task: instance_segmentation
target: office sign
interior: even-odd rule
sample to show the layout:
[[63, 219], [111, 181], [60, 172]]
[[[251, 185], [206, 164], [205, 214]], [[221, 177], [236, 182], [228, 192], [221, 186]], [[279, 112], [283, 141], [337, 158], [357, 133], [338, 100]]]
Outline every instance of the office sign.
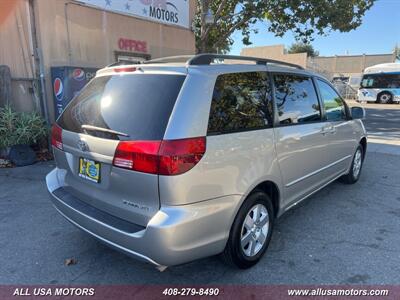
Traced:
[[145, 41], [134, 40], [132, 39], [120, 38], [118, 41], [118, 46], [120, 50], [128, 51], [132, 52], [138, 52], [147, 53], [148, 51], [147, 46], [147, 42]]
[[189, 19], [189, 0], [75, 0], [86, 5], [121, 14], [134, 16], [157, 22], [165, 24], [181, 26], [181, 27], [190, 28]]

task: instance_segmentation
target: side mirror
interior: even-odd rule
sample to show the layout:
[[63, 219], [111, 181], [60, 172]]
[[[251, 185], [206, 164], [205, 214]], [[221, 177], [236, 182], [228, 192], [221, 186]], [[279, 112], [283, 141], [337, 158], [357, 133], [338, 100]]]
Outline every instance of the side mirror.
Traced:
[[351, 107], [351, 114], [353, 119], [364, 119], [366, 114], [364, 109], [363, 107], [359, 107], [355, 106], [356, 107]]

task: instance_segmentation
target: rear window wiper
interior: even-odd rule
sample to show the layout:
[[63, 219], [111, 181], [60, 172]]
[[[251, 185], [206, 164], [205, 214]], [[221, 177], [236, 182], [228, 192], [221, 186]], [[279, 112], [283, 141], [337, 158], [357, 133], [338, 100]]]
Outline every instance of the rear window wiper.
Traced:
[[109, 129], [104, 128], [90, 125], [82, 125], [81, 128], [88, 131], [97, 131], [104, 132], [117, 135], [120, 136], [129, 137], [129, 135], [125, 133], [116, 131]]

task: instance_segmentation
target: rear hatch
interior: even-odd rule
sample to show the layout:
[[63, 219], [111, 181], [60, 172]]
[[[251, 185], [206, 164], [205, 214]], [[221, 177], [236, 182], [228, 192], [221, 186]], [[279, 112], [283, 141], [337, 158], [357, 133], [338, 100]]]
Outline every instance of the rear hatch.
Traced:
[[[184, 74], [148, 74], [136, 71], [129, 73], [125, 72], [97, 77], [90, 82], [82, 91], [67, 107], [57, 121], [56, 130], [59, 130], [60, 141], [53, 142], [56, 162], [57, 166], [65, 177], [65, 190], [88, 204], [122, 219], [141, 225], [146, 226], [151, 217], [158, 211], [160, 206], [158, 182], [158, 175], [150, 172], [140, 172], [124, 168], [124, 159], [119, 161], [120, 168], [113, 164], [118, 146], [129, 141], [162, 141], [172, 111], [185, 78]], [[53, 138], [58, 136], [53, 127]]]

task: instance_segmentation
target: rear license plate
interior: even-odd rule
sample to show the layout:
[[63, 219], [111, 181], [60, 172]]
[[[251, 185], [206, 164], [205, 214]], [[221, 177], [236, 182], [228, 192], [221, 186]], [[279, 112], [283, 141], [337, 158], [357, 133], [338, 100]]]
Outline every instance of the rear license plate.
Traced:
[[101, 167], [99, 162], [96, 162], [92, 160], [84, 158], [80, 158], [79, 161], [79, 168], [78, 175], [83, 178], [93, 182], [98, 183], [100, 182], [100, 169]]

